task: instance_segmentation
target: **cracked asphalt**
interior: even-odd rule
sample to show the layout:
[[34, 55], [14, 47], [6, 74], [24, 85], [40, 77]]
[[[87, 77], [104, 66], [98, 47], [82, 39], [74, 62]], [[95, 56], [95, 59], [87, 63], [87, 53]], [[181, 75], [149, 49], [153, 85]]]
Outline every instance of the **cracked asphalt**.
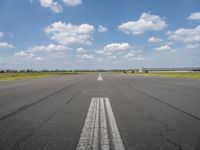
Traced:
[[4, 81], [0, 82], [0, 150], [74, 150], [77, 146], [87, 113], [91, 98], [96, 97], [109, 97], [110, 101], [124, 145], [127, 150], [200, 150], [200, 80], [176, 79], [153, 77], [135, 76], [120, 74], [102, 73], [102, 81], [97, 81], [98, 73], [93, 74], [77, 75], [70, 75], [59, 77], [55, 77], [35, 79], [11, 81]]

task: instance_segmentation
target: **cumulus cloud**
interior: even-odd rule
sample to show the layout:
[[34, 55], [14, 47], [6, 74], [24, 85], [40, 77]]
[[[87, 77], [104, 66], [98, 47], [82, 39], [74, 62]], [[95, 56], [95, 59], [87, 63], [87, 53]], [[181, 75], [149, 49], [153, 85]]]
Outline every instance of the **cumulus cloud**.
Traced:
[[130, 60], [143, 60], [144, 58], [141, 54], [141, 52], [132, 50], [129, 50], [131, 51], [127, 51], [129, 52], [124, 55], [123, 54], [123, 58]]
[[32, 58], [34, 56], [33, 53], [31, 53], [24, 51], [19, 51], [21, 52], [17, 52], [13, 55], [15, 56], [18, 57], [27, 57]]
[[10, 48], [14, 48], [14, 46], [13, 45], [6, 42], [0, 42], [0, 48], [4, 48], [5, 49]]
[[113, 61], [113, 59], [126, 61], [127, 60], [140, 60], [144, 59], [141, 54], [142, 54], [141, 51], [137, 51], [133, 50], [133, 47], [128, 44], [130, 43], [113, 43], [105, 45], [102, 49], [98, 50], [95, 51], [96, 55], [101, 56], [105, 57], [103, 58], [108, 60], [112, 59]]
[[31, 47], [26, 50], [20, 51], [21, 52], [17, 52], [13, 55], [16, 57], [31, 58], [34, 60], [44, 60], [44, 58], [40, 56], [41, 54], [44, 55], [54, 57], [63, 56], [65, 51], [69, 49], [71, 49], [66, 46], [62, 45], [60, 45], [50, 44], [46, 46], [40, 45], [42, 46], [35, 46]]
[[200, 46], [200, 44], [196, 43], [197, 44], [188, 44], [186, 47], [186, 48], [191, 49], [199, 48]]
[[0, 32], [0, 40], [4, 35], [4, 33], [2, 32]]
[[194, 12], [196, 13], [192, 13], [187, 19], [192, 20], [200, 20], [200, 12]]
[[60, 45], [50, 44], [46, 46], [41, 45], [43, 46], [35, 46], [27, 49], [27, 52], [31, 53], [40, 52], [59, 52], [64, 51], [68, 49], [69, 49], [69, 48], [63, 45]]
[[113, 43], [106, 45], [103, 49], [103, 51], [108, 52], [114, 52], [128, 50], [126, 49], [130, 48], [130, 45], [127, 43]]
[[95, 54], [102, 55], [104, 54], [103, 50], [96, 50], [95, 52], [97, 53]]
[[113, 43], [105, 45], [102, 49], [98, 50], [96, 50], [96, 54], [101, 55], [105, 55], [109, 56], [113, 54], [114, 53], [122, 52], [127, 51], [130, 47], [129, 43]]
[[150, 37], [148, 40], [149, 43], [158, 43], [164, 41], [162, 39], [154, 37]]
[[86, 50], [81, 47], [79, 48], [78, 49], [77, 47], [76, 52], [80, 54], [88, 52]]
[[93, 33], [94, 29], [93, 25], [88, 24], [74, 25], [73, 25], [69, 23], [64, 23], [59, 21], [59, 22], [52, 23], [52, 24], [47, 27], [46, 26], [45, 32], [50, 36], [51, 40], [53, 40], [61, 44], [65, 45], [82, 44], [91, 44], [92, 38], [91, 34]]
[[155, 48], [155, 51], [161, 52], [162, 51], [168, 51], [172, 50], [171, 46], [169, 45], [165, 45]]
[[78, 58], [83, 59], [93, 59], [95, 57], [91, 54], [84, 54], [82, 55], [78, 55]]
[[34, 60], [39, 61], [41, 61], [46, 60], [42, 57], [35, 57]]
[[59, 3], [53, 0], [40, 0], [40, 3], [42, 7], [46, 8], [50, 8], [53, 12], [58, 13], [63, 11], [62, 6], [59, 4], [57, 4]]
[[68, 6], [76, 6], [82, 4], [82, 0], [63, 0], [64, 4]]
[[102, 33], [105, 32], [109, 31], [108, 30], [107, 28], [101, 25], [98, 26], [98, 31]]
[[134, 55], [136, 55], [134, 51], [131, 51], [129, 52], [122, 57], [127, 58], [132, 58], [136, 56]]
[[183, 42], [188, 44], [188, 43], [192, 44], [191, 43], [195, 44], [193, 43], [200, 43], [200, 25], [194, 28], [190, 29], [181, 28], [171, 33], [169, 36], [170, 39]]
[[167, 27], [167, 25], [164, 19], [157, 15], [153, 15], [146, 13], [142, 13], [142, 14], [139, 19], [140, 20], [134, 21], [130, 21], [123, 23], [122, 24], [118, 26], [119, 30], [120, 30], [126, 33], [132, 33], [134, 35], [142, 34], [146, 31], [158, 31], [162, 30]]

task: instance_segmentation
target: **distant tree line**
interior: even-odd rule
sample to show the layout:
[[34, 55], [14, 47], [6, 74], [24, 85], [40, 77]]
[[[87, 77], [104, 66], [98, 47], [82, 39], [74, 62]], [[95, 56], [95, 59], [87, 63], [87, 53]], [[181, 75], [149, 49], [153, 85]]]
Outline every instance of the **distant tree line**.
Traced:
[[[136, 68], [137, 69], [132, 68], [134, 69], [110, 69], [106, 70], [102, 69], [83, 69], [67, 70], [62, 69], [64, 70], [57, 69], [53, 70], [35, 70], [31, 69], [21, 70], [14, 70], [12, 69], [0, 70], [0, 73], [21, 73], [42, 72], [115, 72], [132, 73], [137, 72], [140, 70]], [[200, 67], [194, 68], [190, 67], [187, 67], [183, 68], [143, 68], [144, 72], [153, 71], [187, 71], [196, 72], [200, 72]]]

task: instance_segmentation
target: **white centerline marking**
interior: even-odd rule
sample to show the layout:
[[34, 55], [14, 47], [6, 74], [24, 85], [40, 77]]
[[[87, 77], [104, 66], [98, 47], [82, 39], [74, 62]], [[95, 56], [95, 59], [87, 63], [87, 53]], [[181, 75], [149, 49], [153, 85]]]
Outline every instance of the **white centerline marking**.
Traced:
[[100, 101], [96, 98], [92, 98], [89, 109], [87, 115], [84, 126], [82, 130], [81, 136], [79, 140], [78, 146], [77, 146], [76, 150], [88, 150], [86, 149], [90, 150], [92, 146], [93, 137], [95, 122], [95, 118], [97, 111], [96, 112], [97, 108], [97, 101]]
[[108, 118], [109, 124], [111, 128], [112, 140], [114, 147], [115, 150], [125, 150], [125, 148], [123, 144], [122, 139], [120, 135], [120, 133], [115, 119], [111, 106], [108, 98], [105, 98], [105, 102], [108, 114]]
[[104, 100], [102, 97], [100, 100], [100, 111], [101, 115], [100, 124], [100, 131], [101, 135], [100, 133], [101, 141], [101, 150], [109, 150], [109, 141], [107, 128], [106, 113], [105, 114]]
[[[115, 150], [125, 150], [120, 134], [110, 103], [108, 98], [92, 98], [88, 111], [84, 126], [83, 127], [80, 139], [78, 144], [76, 150], [110, 150], [111, 146], [109, 145], [112, 144], [114, 149]], [[107, 125], [109, 125], [111, 135], [111, 139], [109, 139], [108, 133], [108, 129]], [[108, 118], [108, 122], [107, 124], [107, 119], [105, 118]]]
[[98, 150], [98, 139], [99, 125], [99, 98], [97, 99], [96, 114], [95, 119], [94, 130], [92, 131], [94, 131], [93, 135], [93, 139], [92, 148], [94, 150]]
[[102, 76], [98, 76], [98, 79], [96, 80], [101, 81], [103, 80]]

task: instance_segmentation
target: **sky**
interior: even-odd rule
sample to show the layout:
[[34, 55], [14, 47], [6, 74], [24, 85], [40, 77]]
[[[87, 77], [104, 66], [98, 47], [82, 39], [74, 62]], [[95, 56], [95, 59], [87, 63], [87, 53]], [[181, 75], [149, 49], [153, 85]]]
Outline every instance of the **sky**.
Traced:
[[37, 70], [48, 69], [128, 69], [142, 67], [154, 68], [173, 67], [200, 67], [200, 0], [97, 0], [4, 0], [0, 0], [0, 69], [33, 69]]

